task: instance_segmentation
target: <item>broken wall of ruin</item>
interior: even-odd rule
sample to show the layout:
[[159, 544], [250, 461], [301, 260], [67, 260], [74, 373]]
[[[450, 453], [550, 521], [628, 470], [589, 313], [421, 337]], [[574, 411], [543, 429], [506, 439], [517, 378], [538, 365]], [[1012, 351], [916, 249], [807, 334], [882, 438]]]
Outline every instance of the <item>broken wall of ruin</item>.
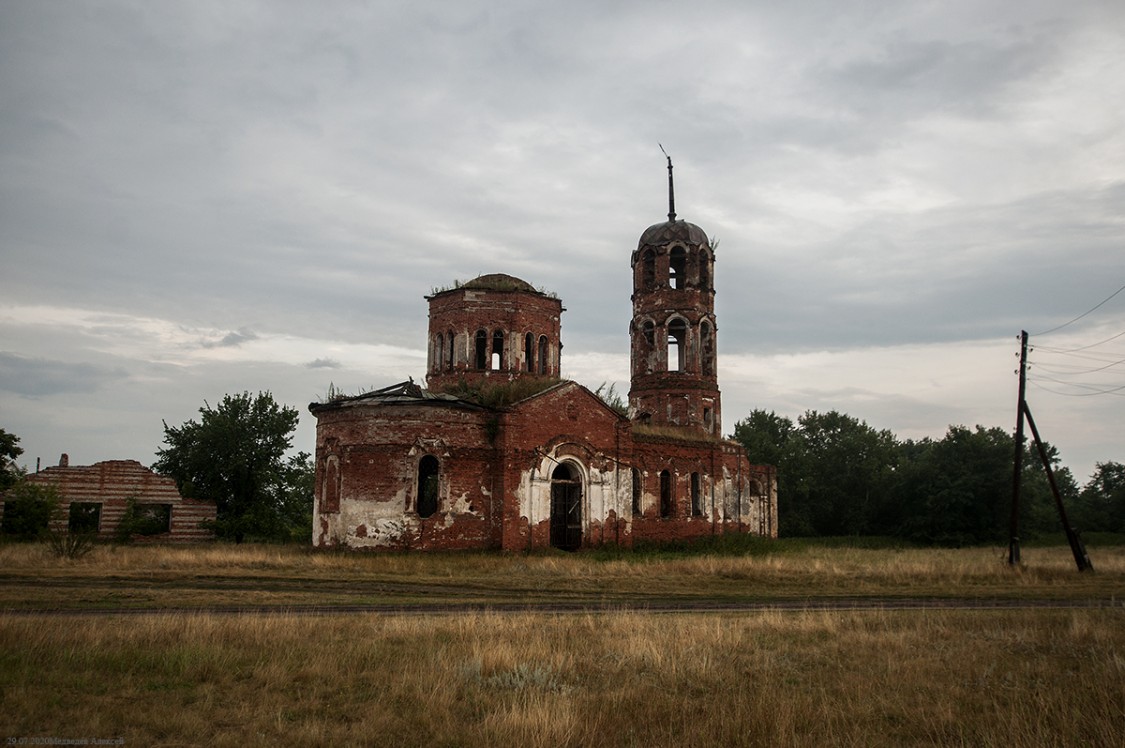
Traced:
[[169, 507], [169, 528], [167, 532], [133, 538], [142, 542], [200, 542], [214, 539], [214, 531], [206, 525], [216, 520], [216, 506], [213, 502], [183, 498], [171, 477], [159, 475], [135, 460], [110, 460], [87, 466], [71, 466], [67, 464], [47, 468], [26, 478], [29, 483], [54, 486], [60, 495], [59, 517], [52, 523], [55, 529], [66, 530], [71, 503], [98, 505], [98, 537], [102, 540], [116, 539], [130, 500], [140, 507], [148, 505]]

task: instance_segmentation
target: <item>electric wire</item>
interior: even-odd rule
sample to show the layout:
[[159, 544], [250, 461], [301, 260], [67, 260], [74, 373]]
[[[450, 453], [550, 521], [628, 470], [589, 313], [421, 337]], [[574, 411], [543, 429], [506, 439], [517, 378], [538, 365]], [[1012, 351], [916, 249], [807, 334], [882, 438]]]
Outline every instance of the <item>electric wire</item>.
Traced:
[[1045, 386], [1037, 381], [1028, 379], [1028, 384], [1032, 385], [1037, 388], [1056, 395], [1071, 397], [1087, 397], [1102, 394], [1109, 394], [1117, 396], [1125, 397], [1125, 392], [1110, 391], [1106, 392], [1097, 392], [1075, 393], [1062, 392]]
[[1101, 302], [1086, 312], [1063, 324], [1045, 331], [1033, 334], [1036, 336], [1043, 336], [1060, 330], [1080, 320], [1095, 311], [1123, 291], [1125, 291], [1125, 284], [1112, 294]]
[[1035, 368], [1042, 369], [1054, 374], [1062, 376], [1080, 376], [1100, 372], [1125, 362], [1125, 358], [1120, 361], [1112, 362], [1100, 367], [1094, 368], [1088, 368], [1076, 366], [1047, 364], [1037, 360], [1028, 361], [1028, 369]]
[[1056, 352], [1063, 353], [1068, 353], [1086, 350], [1092, 348], [1099, 346], [1117, 339], [1125, 335], [1125, 331], [1124, 331], [1104, 340], [1088, 345], [1067, 350], [1061, 350]]
[[1094, 384], [1074, 382], [1069, 382], [1046, 376], [1036, 377], [1036, 381], [1043, 380], [1066, 386], [1084, 389], [1091, 390], [1097, 393], [1106, 394], [1118, 391], [1125, 390], [1125, 384]]

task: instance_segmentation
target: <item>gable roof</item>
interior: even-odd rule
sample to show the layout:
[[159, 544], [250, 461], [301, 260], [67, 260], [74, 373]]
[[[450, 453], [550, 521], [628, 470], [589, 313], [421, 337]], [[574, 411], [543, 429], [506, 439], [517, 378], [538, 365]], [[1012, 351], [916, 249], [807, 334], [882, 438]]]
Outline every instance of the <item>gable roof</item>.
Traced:
[[514, 403], [509, 406], [509, 410], [515, 411], [538, 399], [553, 396], [563, 396], [565, 390], [573, 389], [575, 394], [592, 400], [616, 420], [627, 421], [627, 417], [612, 408], [599, 396], [584, 386], [572, 380], [562, 380], [557, 384]]

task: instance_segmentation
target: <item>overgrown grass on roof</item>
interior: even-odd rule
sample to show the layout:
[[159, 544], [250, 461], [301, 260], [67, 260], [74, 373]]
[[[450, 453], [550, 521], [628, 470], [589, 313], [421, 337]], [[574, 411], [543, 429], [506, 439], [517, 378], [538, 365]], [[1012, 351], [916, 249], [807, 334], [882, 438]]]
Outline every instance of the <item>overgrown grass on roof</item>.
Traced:
[[521, 377], [514, 380], [497, 382], [485, 381], [469, 382], [463, 379], [441, 391], [467, 401], [491, 408], [503, 408], [539, 393], [558, 384], [561, 380], [554, 377]]
[[684, 427], [668, 426], [657, 426], [634, 423], [632, 431], [634, 436], [644, 440], [654, 441], [667, 440], [715, 443], [725, 441], [723, 438], [701, 432], [697, 430]]

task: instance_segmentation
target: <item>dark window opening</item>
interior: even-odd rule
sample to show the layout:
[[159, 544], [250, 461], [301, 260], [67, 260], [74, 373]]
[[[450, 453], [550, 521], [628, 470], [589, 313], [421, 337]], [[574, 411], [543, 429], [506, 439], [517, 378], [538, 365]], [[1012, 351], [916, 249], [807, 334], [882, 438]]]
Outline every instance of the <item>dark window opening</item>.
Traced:
[[700, 474], [694, 471], [691, 475], [691, 496], [692, 512], [693, 516], [700, 516], [703, 514], [701, 500], [701, 487]]
[[703, 417], [705, 430], [709, 432], [713, 431], [713, 426], [712, 409], [705, 407], [703, 410]]
[[669, 470], [665, 470], [660, 473], [660, 511], [661, 517], [666, 518], [671, 517], [673, 513], [672, 488], [672, 479]]
[[450, 370], [454, 369], [455, 357], [455, 335], [453, 331], [449, 331], [447, 338], [448, 340], [448, 348], [446, 364], [446, 368]]
[[439, 464], [437, 459], [429, 454], [420, 459], [418, 470], [418, 483], [416, 503], [416, 510], [418, 515], [423, 518], [431, 517], [437, 510], [438, 506], [439, 482]]
[[525, 337], [525, 371], [529, 373], [534, 372], [534, 358], [535, 340], [532, 333], [527, 333]]
[[632, 470], [632, 514], [636, 516], [642, 513], [641, 503], [642, 495], [642, 479], [640, 471], [634, 467]]
[[171, 504], [135, 504], [134, 509], [134, 520], [133, 533], [140, 535], [157, 535], [171, 531]]
[[676, 247], [671, 251], [669, 261], [669, 285], [675, 289], [681, 289], [686, 287], [686, 255], [683, 247]]
[[478, 330], [475, 336], [475, 354], [474, 365], [477, 370], [485, 370], [488, 359], [487, 341], [487, 333], [483, 330]]
[[439, 333], [436, 339], [436, 344], [434, 347], [434, 352], [431, 369], [435, 371], [440, 371], [442, 367], [442, 360], [444, 349], [444, 336]]
[[685, 360], [687, 336], [687, 326], [684, 320], [678, 318], [671, 321], [668, 326], [668, 348], [667, 355], [668, 371], [680, 372], [685, 371]]
[[70, 533], [87, 533], [94, 534], [98, 532], [100, 524], [101, 503], [93, 503], [75, 502], [70, 504], [68, 523], [68, 529]]
[[711, 280], [710, 279], [710, 255], [705, 251], [701, 251], [698, 256], [699, 269], [698, 267], [699, 285], [700, 289], [705, 291], [710, 289]]
[[493, 335], [491, 361], [491, 370], [496, 371], [500, 371], [503, 365], [504, 341], [505, 336], [503, 330], [496, 330]]
[[549, 357], [548, 338], [544, 335], [539, 337], [538, 348], [538, 373], [544, 375], [548, 373]]
[[334, 454], [326, 459], [323, 495], [321, 513], [334, 513], [339, 511], [341, 479], [339, 469], [338, 458]]
[[651, 321], [645, 321], [642, 328], [644, 340], [647, 347], [651, 350], [655, 345], [655, 324]]
[[655, 285], [656, 276], [655, 267], [655, 253], [651, 250], [646, 250], [642, 255], [642, 288], [649, 289]]

